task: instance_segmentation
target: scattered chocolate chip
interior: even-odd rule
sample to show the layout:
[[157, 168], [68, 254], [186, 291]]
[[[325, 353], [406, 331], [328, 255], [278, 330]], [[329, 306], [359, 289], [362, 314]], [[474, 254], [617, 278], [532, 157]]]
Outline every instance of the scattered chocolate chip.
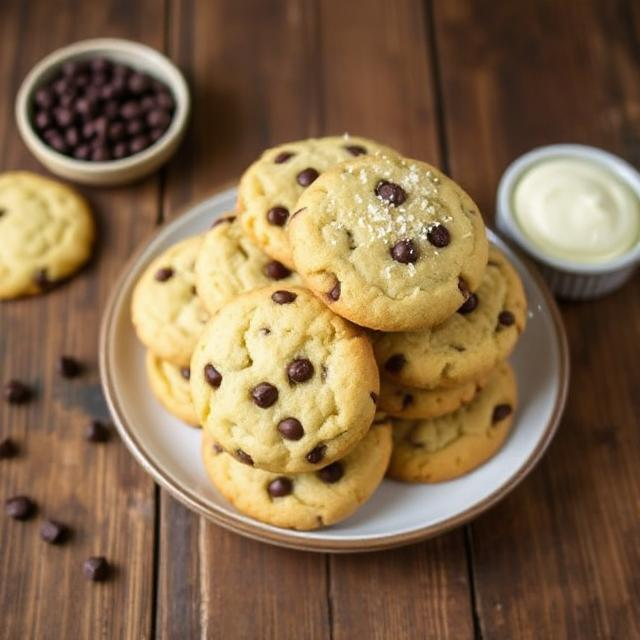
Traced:
[[386, 371], [393, 373], [397, 373], [403, 368], [407, 361], [405, 356], [402, 354], [394, 354], [386, 361], [384, 366]]
[[278, 304], [288, 304], [293, 302], [297, 298], [297, 294], [289, 291], [283, 290], [278, 290], [273, 293], [271, 297], [274, 302]]
[[314, 366], [307, 358], [299, 358], [292, 361], [287, 365], [286, 370], [289, 381], [293, 383], [301, 383], [310, 379], [314, 373]]
[[345, 149], [354, 156], [357, 156], [366, 154], [367, 152], [366, 148], [360, 145], [348, 145], [344, 147], [346, 148]]
[[285, 162], [295, 155], [293, 152], [285, 151], [281, 151], [274, 159], [274, 163], [279, 164], [281, 164]]
[[271, 332], [270, 328], [264, 327], [259, 330], [260, 335], [265, 336], [270, 334]]
[[317, 474], [320, 479], [326, 483], [331, 484], [335, 483], [341, 479], [344, 474], [344, 470], [343, 465], [339, 462], [335, 462], [317, 471]]
[[500, 325], [505, 326], [509, 326], [513, 325], [515, 321], [515, 317], [513, 313], [509, 311], [505, 310], [500, 313], [498, 317], [498, 321]]
[[251, 391], [251, 397], [256, 405], [261, 408], [270, 408], [278, 399], [279, 394], [277, 388], [273, 385], [267, 382], [262, 382], [255, 386]]
[[394, 206], [398, 206], [406, 201], [407, 195], [403, 188], [399, 185], [382, 179], [375, 187], [375, 194], [383, 200]]
[[98, 420], [92, 420], [88, 425], [85, 432], [85, 437], [89, 442], [98, 443], [108, 442], [111, 430], [106, 424]]
[[403, 410], [407, 408], [412, 405], [414, 400], [413, 395], [409, 394], [405, 394], [403, 398]]
[[278, 430], [285, 439], [292, 440], [300, 440], [304, 434], [304, 430], [300, 421], [293, 417], [289, 417], [279, 422], [277, 428]]
[[57, 365], [57, 369], [60, 374], [61, 375], [66, 378], [73, 378], [78, 376], [82, 371], [82, 367], [76, 359], [72, 357], [63, 355], [59, 359]]
[[493, 413], [492, 418], [492, 422], [495, 423], [500, 421], [504, 419], [512, 413], [512, 407], [508, 404], [500, 404], [495, 407]]
[[53, 284], [48, 277], [47, 270], [43, 268], [39, 270], [35, 273], [33, 278], [35, 283], [42, 291], [46, 291], [50, 289]]
[[466, 314], [470, 313], [476, 309], [478, 303], [478, 299], [476, 294], [470, 294], [463, 304], [458, 308], [458, 313], [462, 314]]
[[188, 381], [189, 379], [190, 381], [190, 376], [191, 372], [189, 367], [181, 367], [180, 369], [180, 373], [183, 378], [184, 379]]
[[334, 301], [336, 301], [340, 298], [341, 292], [341, 283], [338, 281], [331, 290], [327, 294], [330, 299]]
[[280, 280], [288, 277], [291, 275], [291, 271], [281, 263], [275, 260], [269, 262], [264, 266], [263, 271], [264, 275], [271, 279], [276, 280]]
[[235, 457], [242, 463], [251, 466], [255, 465], [254, 464], [252, 457], [241, 449], [237, 449], [235, 452]]
[[399, 240], [391, 249], [390, 253], [393, 259], [398, 262], [405, 264], [414, 263], [418, 260], [419, 254], [418, 250], [414, 242], [410, 239]]
[[159, 282], [164, 282], [170, 279], [174, 274], [174, 269], [170, 267], [164, 267], [157, 270], [154, 276], [155, 280]]
[[32, 391], [26, 384], [14, 379], [6, 383], [4, 387], [4, 396], [7, 401], [12, 404], [23, 404], [29, 401], [32, 396]]
[[37, 509], [36, 504], [29, 498], [25, 496], [18, 496], [7, 499], [5, 503], [5, 511], [8, 516], [14, 519], [23, 521], [28, 519], [34, 515]]
[[297, 181], [300, 186], [307, 187], [311, 184], [318, 178], [319, 174], [315, 169], [311, 168], [306, 168], [297, 175]]
[[274, 498], [287, 496], [292, 493], [293, 488], [293, 484], [291, 480], [286, 477], [283, 476], [276, 478], [269, 483], [267, 489], [269, 494]]
[[320, 462], [324, 458], [326, 451], [327, 446], [322, 444], [317, 446], [308, 453], [307, 453], [305, 457], [308, 462], [312, 464], [316, 464]]
[[270, 224], [276, 226], [284, 226], [289, 216], [289, 210], [282, 206], [275, 206], [267, 211], [267, 219]]
[[223, 217], [215, 219], [211, 225], [211, 229], [223, 223], [229, 223], [233, 222], [236, 218], [236, 216], [225, 216], [227, 217]]
[[16, 444], [9, 438], [4, 438], [0, 443], [0, 460], [4, 459], [8, 459], [14, 457], [18, 454], [18, 448]]
[[222, 380], [222, 376], [213, 365], [209, 363], [205, 365], [204, 370], [204, 377], [206, 381], [211, 387], [216, 388], [220, 387]]
[[106, 580], [108, 578], [110, 571], [110, 567], [107, 561], [104, 557], [100, 556], [98, 557], [89, 557], [83, 564], [83, 572], [86, 578], [92, 581], [98, 582]]
[[378, 394], [374, 393], [376, 392], [372, 392], [371, 391], [370, 396], [374, 403], [375, 404], [377, 405], [378, 401]]
[[427, 234], [427, 238], [432, 245], [436, 247], [441, 248], [446, 247], [450, 242], [450, 234], [446, 227], [440, 224], [434, 226], [429, 230]]
[[69, 533], [69, 529], [64, 524], [51, 520], [45, 520], [42, 525], [40, 533], [43, 540], [51, 544], [59, 544], [65, 541]]

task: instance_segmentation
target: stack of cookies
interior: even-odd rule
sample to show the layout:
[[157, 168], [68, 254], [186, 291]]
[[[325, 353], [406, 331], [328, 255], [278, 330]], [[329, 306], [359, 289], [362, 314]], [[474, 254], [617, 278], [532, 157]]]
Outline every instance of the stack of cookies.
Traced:
[[517, 400], [514, 376], [506, 360], [525, 324], [526, 304], [521, 281], [503, 254], [488, 245], [482, 217], [472, 199], [455, 183], [429, 164], [407, 159], [381, 144], [360, 138], [332, 137], [286, 144], [266, 151], [245, 173], [240, 183], [237, 210], [215, 221], [210, 231], [169, 248], [148, 267], [135, 288], [131, 313], [139, 337], [148, 349], [147, 368], [151, 388], [168, 410], [190, 424], [203, 426], [203, 459], [211, 481], [241, 512], [277, 526], [306, 529], [329, 525], [348, 516], [370, 497], [385, 475], [412, 482], [437, 482], [465, 474], [495, 453], [508, 434]]

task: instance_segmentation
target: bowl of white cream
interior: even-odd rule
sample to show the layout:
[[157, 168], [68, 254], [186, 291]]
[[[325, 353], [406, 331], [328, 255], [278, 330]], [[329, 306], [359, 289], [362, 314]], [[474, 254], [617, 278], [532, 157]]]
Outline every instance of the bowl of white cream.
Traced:
[[496, 220], [499, 231], [512, 239], [538, 262], [542, 272], [555, 294], [565, 299], [592, 299], [613, 291], [629, 280], [640, 260], [640, 173], [621, 158], [597, 148], [573, 144], [559, 144], [534, 149], [515, 160], [504, 173], [498, 187]]

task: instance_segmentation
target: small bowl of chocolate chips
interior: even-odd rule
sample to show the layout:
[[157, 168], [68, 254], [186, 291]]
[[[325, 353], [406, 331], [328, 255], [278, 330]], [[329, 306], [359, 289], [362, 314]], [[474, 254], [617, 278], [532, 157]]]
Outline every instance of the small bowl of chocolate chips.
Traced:
[[23, 140], [36, 157], [53, 173], [76, 182], [98, 186], [107, 186], [132, 182], [152, 172], [168, 160], [176, 149], [184, 134], [190, 109], [190, 98], [187, 84], [180, 70], [162, 54], [142, 44], [120, 39], [94, 39], [76, 43], [53, 52], [37, 64], [23, 81], [16, 98], [16, 120]]

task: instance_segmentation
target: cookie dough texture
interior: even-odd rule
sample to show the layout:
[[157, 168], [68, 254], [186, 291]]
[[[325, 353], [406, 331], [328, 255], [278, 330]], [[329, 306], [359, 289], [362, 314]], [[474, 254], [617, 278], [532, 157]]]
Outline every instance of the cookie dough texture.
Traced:
[[[336, 136], [290, 142], [267, 150], [246, 171], [239, 182], [238, 207], [243, 225], [249, 236], [269, 255], [293, 269], [293, 261], [286, 229], [288, 221], [295, 210], [296, 202], [314, 175], [309, 170], [320, 174], [336, 164], [362, 154], [386, 153], [395, 154], [392, 150], [365, 138], [345, 136]], [[268, 213], [275, 208], [279, 208], [277, 212]]]
[[149, 385], [159, 402], [174, 416], [192, 426], [199, 426], [191, 398], [190, 384], [188, 378], [190, 370], [186, 367], [180, 367], [159, 358], [147, 350], [145, 362], [147, 376]]
[[213, 313], [226, 302], [242, 293], [279, 282], [285, 286], [301, 284], [299, 276], [273, 260], [262, 251], [248, 238], [237, 218], [230, 215], [219, 219], [213, 228], [204, 235], [203, 243], [196, 262], [196, 286], [199, 296], [209, 312]]
[[194, 236], [173, 245], [152, 261], [136, 284], [133, 294], [131, 310], [133, 323], [140, 341], [157, 356], [179, 366], [188, 366], [195, 345], [209, 318], [209, 314], [196, 294], [195, 279], [195, 262], [202, 243], [202, 236]]
[[500, 363], [484, 387], [469, 404], [448, 415], [433, 419], [419, 420], [392, 420], [394, 444], [392, 456], [388, 472], [389, 477], [403, 481], [432, 483], [454, 479], [476, 468], [494, 455], [506, 440], [512, 425], [517, 399], [516, 381], [511, 367], [506, 363]]
[[481, 214], [473, 201], [456, 183], [430, 165], [394, 155], [359, 157], [326, 171], [301, 196], [296, 206], [298, 212], [289, 222], [289, 233], [296, 269], [311, 289], [338, 314], [362, 326], [385, 331], [418, 330], [438, 324], [450, 316], [480, 284], [487, 261], [488, 244]]
[[39, 293], [72, 274], [89, 259], [95, 234], [94, 223], [88, 203], [74, 190], [58, 182], [27, 172], [8, 172], [0, 175], [0, 299], [6, 299]]
[[269, 492], [269, 485], [283, 476], [244, 465], [216, 447], [213, 438], [204, 431], [202, 443], [202, 454], [207, 473], [214, 486], [242, 513], [272, 525], [301, 530], [309, 530], [331, 525], [348, 517], [370, 498], [382, 480], [389, 461], [391, 450], [391, 427], [387, 424], [373, 426], [352, 452], [334, 465], [339, 465], [339, 472], [330, 474], [328, 482], [322, 478], [322, 473], [313, 472], [284, 476], [286, 482], [290, 483], [290, 493], [274, 498]]
[[423, 331], [376, 334], [373, 338], [374, 347], [381, 374], [402, 385], [429, 389], [464, 385], [488, 373], [502, 360], [508, 357], [525, 327], [527, 310], [525, 293], [520, 278], [503, 253], [492, 246], [487, 268], [480, 287], [475, 293], [476, 307], [466, 313], [456, 313], [438, 326]]
[[[196, 413], [200, 423], [224, 449], [249, 465], [275, 472], [302, 472], [320, 468], [348, 454], [367, 431], [373, 420], [379, 387], [378, 373], [370, 343], [360, 330], [334, 314], [305, 288], [275, 286], [243, 294], [222, 307], [212, 319], [198, 343], [191, 364], [191, 387]], [[288, 303], [278, 303], [284, 291]]]

